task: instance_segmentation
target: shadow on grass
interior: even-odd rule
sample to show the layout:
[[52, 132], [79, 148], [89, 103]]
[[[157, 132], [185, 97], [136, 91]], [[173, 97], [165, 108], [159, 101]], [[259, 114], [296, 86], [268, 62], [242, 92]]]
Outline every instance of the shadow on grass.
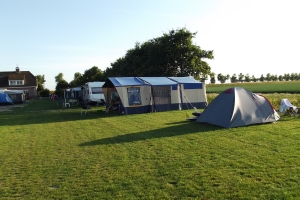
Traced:
[[112, 137], [95, 140], [88, 142], [80, 144], [81, 147], [88, 146], [102, 145], [113, 144], [126, 143], [146, 140], [158, 138], [170, 137], [196, 133], [206, 132], [218, 130], [223, 129], [223, 128], [206, 124], [196, 123], [198, 122], [194, 122], [182, 121], [184, 122], [172, 123], [173, 126], [168, 127], [159, 129], [146, 131], [135, 133], [131, 133], [123, 135], [120, 135]]
[[107, 115], [102, 107], [97, 107], [93, 108], [85, 115], [81, 115], [81, 108], [77, 107], [69, 108], [61, 108], [53, 110], [46, 110], [24, 111], [18, 109], [13, 110], [15, 111], [10, 111], [0, 112], [0, 122], [1, 120], [0, 126], [26, 125], [35, 124], [40, 124], [60, 122], [76, 121], [105, 118], [111, 117], [122, 116], [121, 114], [115, 113], [108, 113]]

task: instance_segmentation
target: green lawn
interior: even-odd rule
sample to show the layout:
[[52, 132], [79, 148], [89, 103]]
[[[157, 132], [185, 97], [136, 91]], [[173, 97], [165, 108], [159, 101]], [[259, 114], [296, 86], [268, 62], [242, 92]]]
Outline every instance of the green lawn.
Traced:
[[206, 89], [208, 93], [218, 93], [222, 92], [227, 89], [233, 87], [242, 87], [256, 93], [300, 93], [300, 81], [278, 81], [276, 82], [259, 82], [243, 83], [239, 83], [219, 84], [208, 84], [206, 85]]
[[186, 113], [190, 115], [193, 111], [176, 111], [130, 115], [105, 114], [102, 107], [94, 107], [90, 115], [80, 116], [80, 107], [63, 108], [57, 107], [56, 102], [48, 100], [32, 100], [22, 108], [14, 108], [13, 111], [0, 112], [0, 199], [159, 199], [299, 199], [300, 189], [300, 133], [300, 117], [283, 117], [276, 123], [228, 129], [194, 122], [186, 121]]

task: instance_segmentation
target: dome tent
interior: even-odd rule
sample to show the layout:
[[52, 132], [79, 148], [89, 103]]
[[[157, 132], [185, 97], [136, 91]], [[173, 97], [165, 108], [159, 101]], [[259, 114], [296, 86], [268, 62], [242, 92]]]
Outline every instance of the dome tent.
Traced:
[[223, 127], [228, 128], [243, 126], [254, 124], [260, 124], [265, 123], [276, 122], [280, 117], [266, 97], [253, 93], [243, 88], [239, 87], [235, 87], [226, 90], [221, 93], [214, 99], [197, 119], [196, 122], [206, 123]]
[[0, 93], [0, 105], [13, 105], [14, 104], [10, 97], [9, 98], [8, 94], [4, 93]]

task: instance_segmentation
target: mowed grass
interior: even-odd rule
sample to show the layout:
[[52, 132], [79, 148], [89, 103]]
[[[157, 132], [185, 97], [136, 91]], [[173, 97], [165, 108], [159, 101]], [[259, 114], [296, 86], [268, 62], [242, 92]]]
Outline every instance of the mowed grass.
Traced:
[[192, 110], [174, 111], [131, 115], [105, 114], [102, 107], [93, 107], [91, 115], [81, 116], [79, 107], [63, 108], [57, 107], [55, 102], [48, 100], [32, 100], [22, 108], [16, 108], [10, 112], [0, 112], [0, 199], [299, 199], [300, 189], [300, 134], [300, 118], [284, 116], [276, 123], [228, 129], [194, 122], [186, 121], [186, 113], [191, 115]]
[[242, 87], [256, 93], [300, 93], [300, 81], [276, 81], [274, 82], [258, 82], [242, 83], [238, 83], [218, 84], [207, 84], [206, 87], [207, 93], [219, 93], [229, 88], [236, 87]]

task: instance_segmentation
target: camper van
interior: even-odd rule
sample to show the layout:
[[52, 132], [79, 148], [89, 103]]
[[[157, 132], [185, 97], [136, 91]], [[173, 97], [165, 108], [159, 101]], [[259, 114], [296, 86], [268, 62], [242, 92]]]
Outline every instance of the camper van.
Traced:
[[105, 82], [88, 82], [84, 85], [83, 90], [83, 99], [87, 99], [90, 104], [99, 104], [101, 103], [101, 99], [105, 100], [104, 95], [102, 90], [102, 86], [103, 86]]

